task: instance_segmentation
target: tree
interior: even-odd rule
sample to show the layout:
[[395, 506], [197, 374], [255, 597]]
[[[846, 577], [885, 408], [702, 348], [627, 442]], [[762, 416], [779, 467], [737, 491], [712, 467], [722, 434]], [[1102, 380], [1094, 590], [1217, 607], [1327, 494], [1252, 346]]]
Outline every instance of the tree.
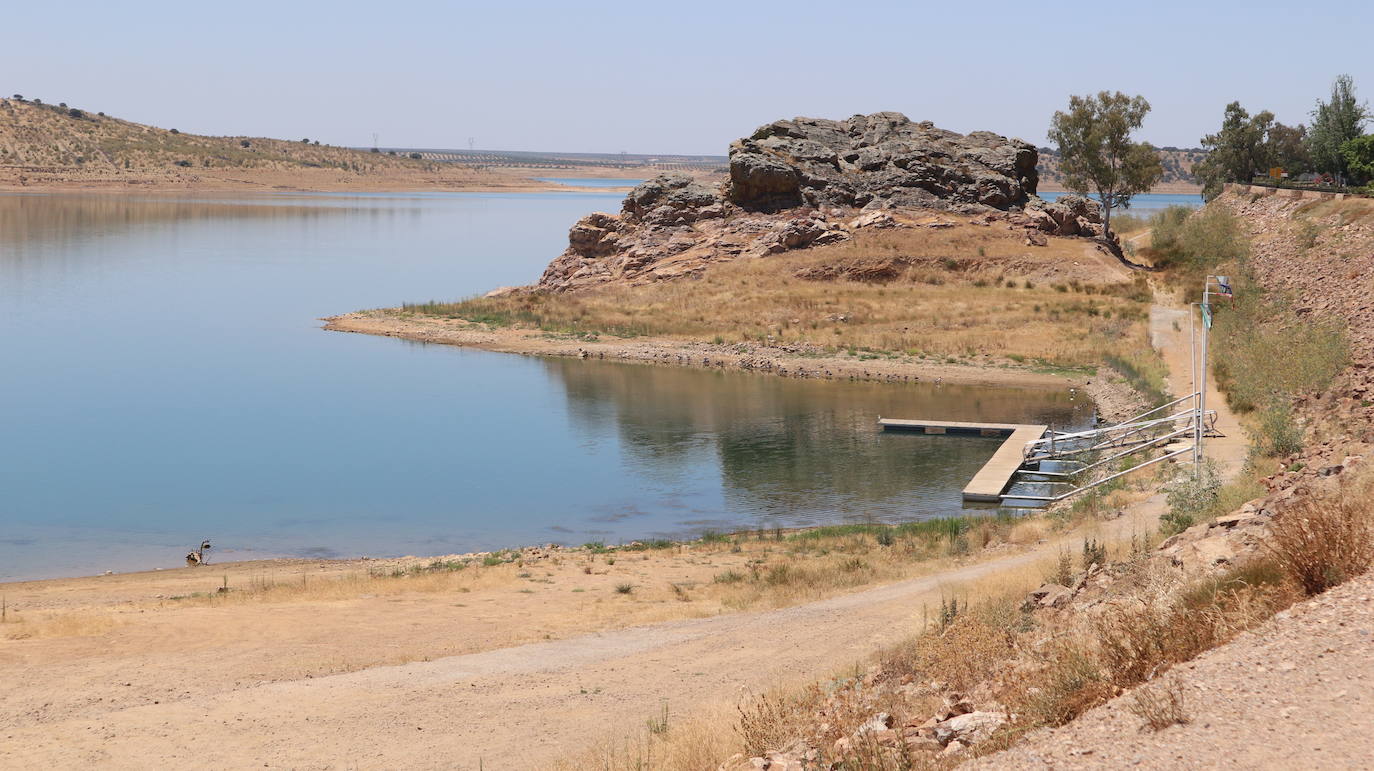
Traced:
[[1349, 173], [1353, 180], [1361, 184], [1374, 183], [1374, 133], [1353, 139], [1343, 144], [1341, 148], [1342, 155]]
[[1275, 122], [1269, 129], [1267, 141], [1269, 158], [1272, 165], [1279, 167], [1290, 174], [1304, 173], [1312, 170], [1312, 160], [1307, 145], [1307, 129], [1304, 125], [1288, 126], [1282, 123]]
[[1362, 135], [1364, 124], [1370, 116], [1368, 106], [1357, 102], [1352, 78], [1348, 75], [1339, 75], [1333, 83], [1329, 102], [1318, 101], [1312, 114], [1312, 126], [1309, 135], [1309, 148], [1316, 171], [1334, 174], [1339, 179], [1343, 179], [1348, 171], [1342, 148], [1345, 143]]
[[1261, 111], [1252, 117], [1237, 101], [1226, 105], [1222, 126], [1218, 133], [1204, 136], [1200, 142], [1208, 151], [1207, 157], [1195, 167], [1194, 174], [1203, 184], [1203, 197], [1208, 200], [1219, 194], [1225, 182], [1248, 182], [1256, 172], [1269, 167], [1267, 135], [1274, 121], [1274, 115], [1268, 111]]
[[1131, 141], [1130, 134], [1140, 127], [1151, 106], [1143, 97], [1103, 91], [1094, 96], [1071, 96], [1068, 112], [1055, 112], [1048, 138], [1057, 144], [1066, 187], [1083, 195], [1092, 189], [1097, 192], [1104, 211], [1103, 220], [1104, 235], [1110, 236], [1110, 217], [1113, 207], [1128, 208], [1134, 195], [1148, 191], [1162, 177], [1163, 168], [1155, 148], [1148, 143]]
[[1294, 174], [1310, 170], [1311, 162], [1305, 146], [1306, 128], [1301, 125], [1291, 127], [1275, 121], [1272, 113], [1266, 110], [1251, 116], [1237, 101], [1226, 105], [1221, 129], [1217, 133], [1203, 137], [1201, 143], [1208, 151], [1207, 156], [1193, 168], [1194, 174], [1203, 183], [1203, 197], [1209, 200], [1219, 194], [1225, 182], [1247, 182], [1255, 175], [1276, 166]]

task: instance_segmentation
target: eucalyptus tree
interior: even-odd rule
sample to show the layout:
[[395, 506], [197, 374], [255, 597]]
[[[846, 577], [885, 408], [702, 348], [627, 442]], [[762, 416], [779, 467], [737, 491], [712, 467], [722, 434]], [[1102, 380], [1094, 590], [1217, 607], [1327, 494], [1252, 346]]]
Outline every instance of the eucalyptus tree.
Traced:
[[1054, 113], [1048, 138], [1057, 145], [1066, 188], [1081, 194], [1096, 192], [1102, 206], [1104, 235], [1110, 238], [1110, 217], [1113, 208], [1128, 208], [1134, 195], [1148, 191], [1163, 176], [1163, 167], [1157, 152], [1150, 143], [1132, 141], [1131, 134], [1139, 129], [1151, 106], [1142, 96], [1130, 97], [1120, 92], [1103, 91], [1095, 95], [1070, 97], [1068, 110]]

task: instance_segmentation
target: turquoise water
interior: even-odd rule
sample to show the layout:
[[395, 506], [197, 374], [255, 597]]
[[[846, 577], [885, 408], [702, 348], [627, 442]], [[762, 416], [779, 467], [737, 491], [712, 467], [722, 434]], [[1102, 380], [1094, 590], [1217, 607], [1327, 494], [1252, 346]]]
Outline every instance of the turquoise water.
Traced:
[[576, 543], [699, 534], [707, 529], [921, 518], [962, 512], [959, 490], [995, 448], [996, 439], [879, 435], [874, 424], [879, 415], [1087, 425], [1092, 408], [1060, 392], [799, 381], [765, 375], [513, 356], [321, 330], [319, 317], [356, 309], [470, 295], [494, 286], [529, 282], [564, 247], [568, 225], [587, 211], [616, 207], [616, 194], [465, 194], [212, 197], [0, 195], [0, 580], [175, 566], [202, 537], [213, 539], [215, 559], [448, 553], [549, 541]]
[[556, 178], [535, 178], [539, 181], [551, 182], [568, 186], [590, 188], [614, 188], [633, 187], [647, 180], [640, 178]]
[[[1133, 197], [1131, 207], [1126, 212], [1142, 215], [1147, 215], [1164, 209], [1170, 206], [1182, 206], [1190, 208], [1200, 208], [1204, 203], [1200, 195], [1192, 194], [1142, 194]], [[1038, 195], [1049, 202], [1069, 193], [1042, 192]], [[1091, 198], [1098, 200], [1097, 194], [1091, 194]], [[1123, 210], [1113, 210], [1118, 212]]]

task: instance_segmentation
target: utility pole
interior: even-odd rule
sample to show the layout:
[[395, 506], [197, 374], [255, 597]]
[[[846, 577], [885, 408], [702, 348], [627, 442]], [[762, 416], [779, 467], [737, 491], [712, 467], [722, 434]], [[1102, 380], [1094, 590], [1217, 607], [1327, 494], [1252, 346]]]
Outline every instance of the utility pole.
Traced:
[[373, 142], [372, 146], [375, 151], [379, 149], [379, 132], [373, 132], [372, 134]]
[[472, 153], [475, 147], [475, 140], [473, 137], [469, 137], [467, 141], [469, 148], [469, 152]]

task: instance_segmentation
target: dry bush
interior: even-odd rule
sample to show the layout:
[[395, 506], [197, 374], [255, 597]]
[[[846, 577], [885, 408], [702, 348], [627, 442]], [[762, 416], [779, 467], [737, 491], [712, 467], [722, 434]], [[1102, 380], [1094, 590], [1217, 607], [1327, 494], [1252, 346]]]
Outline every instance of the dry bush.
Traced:
[[1136, 689], [1132, 695], [1132, 702], [1127, 708], [1143, 721], [1145, 727], [1153, 731], [1159, 731], [1174, 725], [1183, 725], [1191, 721], [1179, 681], [1171, 679], [1166, 683]]
[[1083, 641], [1075, 638], [1067, 638], [1054, 645], [1044, 656], [1041, 666], [1017, 679], [1010, 687], [1008, 700], [1023, 719], [1025, 728], [1063, 725], [1094, 706], [1108, 700], [1114, 692], [1100, 665]]
[[1270, 536], [1264, 547], [1308, 596], [1318, 594], [1368, 570], [1374, 560], [1374, 525], [1368, 495], [1373, 485], [1367, 480], [1328, 500], [1305, 501], [1276, 516], [1270, 526]]
[[1024, 629], [1025, 618], [1011, 602], [1003, 601], [966, 610], [949, 623], [942, 632], [931, 632], [916, 639], [906, 669], [927, 680], [942, 680], [955, 690], [966, 691], [997, 673], [1000, 667], [1013, 658], [1016, 651], [1017, 634]]
[[756, 696], [747, 703], [738, 706], [738, 719], [734, 728], [742, 743], [745, 754], [752, 757], [778, 750], [784, 745], [802, 735], [809, 728], [810, 719], [822, 699], [819, 689], [813, 686], [797, 694], [773, 692]]

